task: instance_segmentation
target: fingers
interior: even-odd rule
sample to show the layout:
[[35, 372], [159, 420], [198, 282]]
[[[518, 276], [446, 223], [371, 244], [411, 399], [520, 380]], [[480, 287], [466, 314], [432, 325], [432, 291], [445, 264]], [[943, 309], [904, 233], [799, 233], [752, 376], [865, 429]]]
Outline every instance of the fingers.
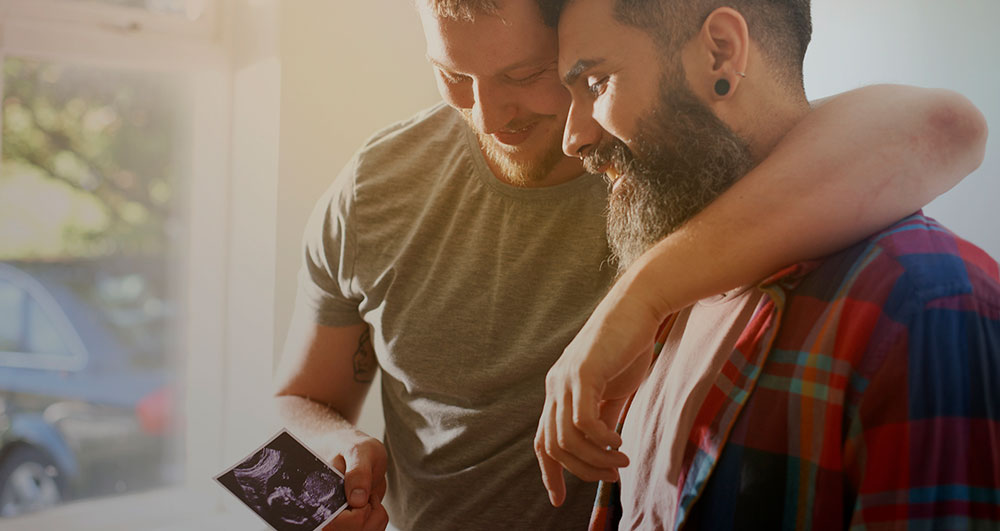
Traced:
[[323, 531], [343, 531], [364, 530], [367, 523], [372, 512], [372, 507], [366, 504], [363, 508], [351, 508], [349, 507], [336, 516], [332, 521], [323, 528]]
[[387, 469], [387, 455], [381, 443], [379, 443], [377, 450], [379, 453], [378, 458], [374, 461], [372, 469], [373, 473], [373, 480], [370, 495], [376, 498], [380, 502], [385, 498], [387, 487], [386, 475]]
[[[617, 476], [615, 469], [628, 465], [628, 459], [616, 449], [609, 449], [610, 443], [601, 444], [586, 435], [572, 419], [574, 413], [568, 408], [571, 404], [569, 399], [565, 398], [556, 402], [555, 416], [549, 420], [549, 425], [553, 426], [556, 434], [555, 443], [547, 448], [548, 453], [575, 475], [587, 481], [607, 480], [612, 482]], [[603, 425], [599, 419], [594, 419], [594, 423], [601, 424], [602, 432], [610, 432], [606, 439], [620, 446], [620, 437], [612, 430]]]
[[[602, 418], [602, 406], [609, 403], [600, 399], [600, 392], [580, 383], [582, 379], [578, 371], [566, 370], [561, 359], [549, 373], [546, 379], [546, 399], [535, 440], [535, 452], [542, 475], [542, 479], [552, 504], [558, 506], [563, 502], [565, 495], [565, 485], [562, 473], [563, 468], [585, 481], [596, 481], [601, 480], [613, 482], [618, 480], [618, 469], [629, 465], [628, 457], [617, 449], [622, 443], [621, 437], [612, 428], [615, 420]], [[620, 409], [621, 400], [615, 400], [614, 404]]]
[[565, 497], [565, 485], [562, 473], [563, 468], [585, 481], [597, 481], [601, 480], [613, 482], [618, 480], [617, 469], [628, 465], [628, 458], [619, 451], [602, 448], [584, 437], [567, 418], [567, 413], [559, 408], [560, 401], [547, 400], [534, 443], [534, 448], [541, 472], [543, 483], [548, 493], [550, 501], [555, 507], [561, 505]]
[[365, 506], [367, 503], [372, 484], [372, 469], [370, 463], [366, 462], [363, 456], [358, 455], [357, 452], [350, 452], [351, 456], [343, 456], [346, 461], [345, 488], [349, 505], [353, 508], [359, 508]]
[[[617, 426], [622, 411], [628, 399], [625, 398], [606, 400], [602, 401], [599, 407], [599, 417], [601, 422], [606, 426]], [[618, 446], [611, 445], [617, 448]], [[621, 440], [619, 435], [619, 440]]]
[[[563, 398], [562, 403], [570, 402], [572, 409], [559, 416], [560, 425], [571, 424], [575, 431], [579, 433], [600, 450], [607, 447], [618, 449], [622, 443], [620, 435], [615, 432], [610, 425], [601, 419], [600, 412], [600, 401], [593, 390], [577, 383], [574, 387], [572, 396]], [[563, 410], [568, 406], [563, 405]]]
[[[586, 481], [617, 481], [617, 468], [628, 466], [628, 458], [621, 452], [599, 446], [584, 436], [569, 420], [566, 413], [558, 413], [550, 420], [545, 448], [547, 454], [576, 476]], [[548, 434], [553, 431], [557, 434], [553, 440]]]
[[547, 435], [550, 423], [552, 405], [547, 399], [539, 424], [534, 442], [534, 450], [540, 467], [543, 484], [548, 494], [551, 504], [556, 507], [560, 506], [565, 498], [565, 485], [562, 473], [563, 467], [549, 455], [550, 439]]
[[379, 499], [373, 497], [370, 501], [369, 507], [371, 507], [371, 509], [364, 527], [363, 526], [364, 531], [384, 531], [388, 524], [389, 519], [386, 510]]
[[381, 502], [373, 497], [362, 508], [348, 508], [343, 511], [322, 530], [324, 531], [382, 531], [387, 527], [388, 521], [387, 512]]
[[562, 473], [563, 468], [558, 462], [548, 456], [543, 449], [540, 453], [536, 448], [536, 456], [538, 460], [541, 471], [542, 479], [551, 503], [555, 507], [560, 507], [565, 498], [565, 485]]
[[369, 499], [374, 493], [380, 501], [384, 496], [386, 487], [385, 483], [386, 457], [385, 450], [381, 443], [373, 439], [369, 439], [361, 443], [356, 444], [338, 457], [344, 459], [345, 469], [345, 489], [349, 505], [353, 508], [361, 508], [369, 503]]

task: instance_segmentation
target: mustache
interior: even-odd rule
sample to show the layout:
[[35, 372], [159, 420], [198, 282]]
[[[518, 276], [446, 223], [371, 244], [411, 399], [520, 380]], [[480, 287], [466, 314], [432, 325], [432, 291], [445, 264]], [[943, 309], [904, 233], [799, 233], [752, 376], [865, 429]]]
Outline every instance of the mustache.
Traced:
[[635, 159], [634, 155], [622, 141], [614, 137], [604, 137], [598, 144], [588, 155], [583, 158], [583, 164], [585, 169], [589, 172], [594, 174], [599, 173], [606, 167], [610, 167], [620, 174], [625, 167], [633, 163]]
[[[531, 126], [541, 123], [546, 120], [555, 119], [556, 115], [532, 114], [533, 115], [515, 118], [499, 129], [500, 132], [514, 132], [519, 131]], [[472, 109], [459, 109], [460, 113], [471, 127], [476, 130], [475, 122]]]
[[646, 172], [648, 168], [642, 162], [642, 157], [637, 156], [624, 142], [616, 137], [609, 136], [602, 139], [598, 144], [583, 160], [584, 167], [589, 173], [597, 174], [606, 169], [612, 169], [621, 177], [635, 176]]

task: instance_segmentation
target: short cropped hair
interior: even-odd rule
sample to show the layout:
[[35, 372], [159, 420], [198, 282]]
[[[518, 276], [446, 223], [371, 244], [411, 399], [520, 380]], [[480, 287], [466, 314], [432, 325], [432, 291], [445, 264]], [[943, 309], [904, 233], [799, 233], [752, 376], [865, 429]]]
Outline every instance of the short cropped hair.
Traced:
[[479, 15], [491, 15], [495, 14], [500, 10], [496, 0], [415, 0], [426, 4], [434, 15], [440, 18], [467, 21], [471, 22]]
[[[741, 13], [746, 20], [751, 38], [759, 44], [764, 54], [785, 76], [787, 80], [802, 86], [802, 65], [812, 32], [810, 0], [612, 0], [615, 18], [621, 23], [643, 30], [659, 43], [666, 52], [673, 53], [697, 34], [709, 14], [719, 7], [730, 7]], [[553, 27], [557, 25], [560, 13], [570, 0], [536, 0], [542, 12], [545, 23]]]

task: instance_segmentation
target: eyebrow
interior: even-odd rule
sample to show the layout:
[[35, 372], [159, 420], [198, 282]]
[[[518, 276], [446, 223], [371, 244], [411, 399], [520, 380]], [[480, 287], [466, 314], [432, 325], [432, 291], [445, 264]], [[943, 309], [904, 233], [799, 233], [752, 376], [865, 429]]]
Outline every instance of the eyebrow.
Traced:
[[605, 59], [580, 59], [566, 73], [563, 78], [563, 83], [568, 86], [573, 85], [586, 70], [603, 62]]
[[[554, 60], [548, 62], [536, 58], [532, 59], [529, 59], [507, 66], [498, 73], [505, 74], [518, 69], [529, 67], [546, 67], [557, 62]], [[436, 60], [429, 55], [425, 54], [425, 57], [428, 62], [442, 70], [449, 72], [453, 72], [453, 69], [446, 65]]]
[[439, 69], [446, 70], [450, 71], [452, 70], [442, 63], [441, 63], [430, 56], [425, 54], [425, 56], [426, 60], [436, 67], [441, 68]]

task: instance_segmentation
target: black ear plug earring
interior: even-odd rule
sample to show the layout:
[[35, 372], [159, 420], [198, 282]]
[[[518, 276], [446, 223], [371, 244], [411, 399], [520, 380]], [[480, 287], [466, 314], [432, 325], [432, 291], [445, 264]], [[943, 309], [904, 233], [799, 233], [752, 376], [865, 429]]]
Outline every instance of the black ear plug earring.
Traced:
[[726, 96], [730, 92], [731, 86], [729, 80], [722, 78], [724, 79], [720, 79], [715, 83], [714, 88], [715, 91], [718, 96]]

